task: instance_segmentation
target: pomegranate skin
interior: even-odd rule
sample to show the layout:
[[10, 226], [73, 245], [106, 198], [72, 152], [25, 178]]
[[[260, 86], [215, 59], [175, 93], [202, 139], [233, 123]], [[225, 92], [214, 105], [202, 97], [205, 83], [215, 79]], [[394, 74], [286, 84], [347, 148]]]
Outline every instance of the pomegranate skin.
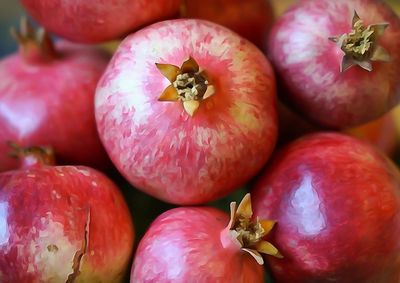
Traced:
[[94, 99], [96, 84], [105, 69], [109, 59], [107, 54], [99, 50], [63, 42], [59, 42], [56, 48], [61, 57], [50, 62], [39, 62], [31, 63], [18, 54], [9, 55], [0, 62], [0, 74], [1, 78], [0, 91], [0, 172], [18, 168], [18, 160], [9, 156], [10, 148], [6, 142], [10, 141], [15, 142], [22, 146], [49, 145], [56, 151], [58, 164], [77, 164], [88, 165], [101, 169], [105, 169], [110, 166], [110, 162], [98, 136], [94, 114]]
[[251, 283], [264, 282], [264, 269], [249, 254], [243, 251], [232, 242], [223, 247], [221, 238], [229, 236], [222, 233], [229, 221], [229, 217], [226, 213], [210, 207], [180, 207], [168, 211], [159, 216], [151, 225], [139, 244], [131, 271], [130, 283], [149, 282], [158, 282], [162, 283], [173, 282], [230, 282], [235, 283], [244, 282]]
[[[134, 238], [132, 220], [128, 209], [117, 187], [106, 177], [100, 173], [90, 168], [81, 166], [40, 166], [35, 168], [5, 172], [0, 175], [0, 272], [1, 282], [17, 282], [21, 283], [48, 282], [122, 282], [122, 277], [130, 262]], [[76, 263], [75, 281], [72, 279]], [[82, 252], [80, 262], [77, 266], [78, 259]]]
[[274, 19], [274, 15], [272, 6], [269, 0], [192, 0], [185, 0], [183, 4], [181, 15], [186, 18], [197, 18], [211, 21], [220, 24], [229, 28], [252, 42], [260, 48], [261, 48], [265, 45], [268, 34], [272, 26]]
[[[181, 19], [158, 23], [141, 30], [125, 39], [119, 47], [98, 85], [95, 100], [95, 110], [97, 125], [103, 143], [111, 159], [119, 170], [134, 186], [155, 197], [176, 204], [198, 204], [213, 200], [227, 194], [247, 181], [258, 172], [268, 159], [275, 144], [277, 131], [275, 79], [269, 63], [262, 53], [252, 44], [224, 27], [206, 21]], [[158, 70], [155, 63], [165, 63], [180, 66], [189, 56], [193, 57], [201, 68], [205, 70], [216, 90], [214, 95], [201, 102], [199, 108], [192, 118], [186, 113], [181, 102], [158, 101], [159, 96], [170, 83]]]
[[306, 136], [290, 144], [277, 155], [252, 191], [255, 214], [262, 218], [267, 217], [278, 222], [272, 241], [277, 245], [284, 257], [281, 261], [269, 259], [269, 263], [277, 283], [320, 283], [328, 281], [346, 283], [362, 282], [367, 283], [398, 283], [400, 279], [400, 244], [398, 236], [400, 232], [400, 174], [394, 164], [368, 144], [341, 134], [320, 133]]
[[[268, 48], [268, 53], [283, 86], [286, 101], [297, 109], [303, 115], [325, 127], [336, 128], [345, 128], [363, 124], [381, 116], [400, 102], [400, 21], [397, 15], [382, 1], [368, 0], [340, 0], [336, 1], [324, 0], [304, 0], [297, 3], [280, 18], [276, 22], [270, 34]], [[389, 23], [388, 27], [378, 41], [379, 45], [386, 49], [392, 58], [390, 62], [372, 62], [373, 71], [368, 72], [357, 65], [341, 73], [340, 66], [344, 53], [329, 37], [338, 36], [350, 32], [354, 10], [366, 24]]]
[[118, 38], [142, 26], [173, 16], [178, 13], [180, 0], [125, 0], [107, 1], [85, 0], [61, 1], [63, 0], [21, 0], [21, 3], [31, 16], [48, 30], [54, 33], [72, 41], [84, 43], [96, 43]]

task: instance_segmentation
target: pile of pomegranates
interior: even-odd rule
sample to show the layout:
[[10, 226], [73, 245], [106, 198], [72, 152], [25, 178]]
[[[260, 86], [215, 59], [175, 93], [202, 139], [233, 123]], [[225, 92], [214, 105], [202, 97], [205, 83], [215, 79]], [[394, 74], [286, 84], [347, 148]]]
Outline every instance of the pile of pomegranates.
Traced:
[[[400, 161], [400, 99], [400, 18], [389, 4], [379, 0], [300, 0], [279, 15], [274, 0], [131, 0], [99, 1], [21, 0], [22, 7], [38, 24], [33, 26], [25, 19], [11, 33], [19, 49], [0, 60], [0, 283], [96, 282], [115, 283], [167, 282], [300, 283], [400, 283], [400, 172], [396, 161]], [[118, 48], [108, 51], [103, 44], [112, 40]]]

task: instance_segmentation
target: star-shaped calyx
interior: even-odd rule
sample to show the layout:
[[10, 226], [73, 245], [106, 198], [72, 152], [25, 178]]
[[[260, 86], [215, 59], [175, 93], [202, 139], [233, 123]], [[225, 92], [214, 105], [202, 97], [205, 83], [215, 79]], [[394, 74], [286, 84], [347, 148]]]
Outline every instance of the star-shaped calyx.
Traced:
[[355, 10], [352, 22], [352, 31], [342, 35], [329, 38], [329, 39], [337, 44], [343, 51], [345, 53], [340, 67], [340, 71], [343, 72], [356, 65], [368, 71], [372, 71], [372, 61], [381, 61], [386, 62], [390, 61], [390, 56], [384, 48], [378, 44], [379, 39], [383, 34], [389, 24], [387, 23], [376, 24], [365, 26]]
[[260, 253], [270, 255], [279, 258], [283, 257], [275, 246], [274, 246], [269, 242], [262, 239], [273, 229], [276, 222], [272, 220], [266, 220], [252, 219], [253, 214], [250, 194], [247, 194], [240, 203], [238, 207], [234, 201], [230, 205], [230, 220], [228, 227], [230, 235], [234, 240], [238, 242], [242, 250], [249, 253], [256, 260], [258, 264], [262, 265], [264, 263], [263, 258]]
[[181, 101], [186, 112], [191, 116], [192, 116], [199, 107], [201, 101], [206, 99], [213, 95], [215, 92], [214, 86], [210, 84], [209, 80], [205, 71], [201, 70], [194, 58], [190, 57], [179, 67], [169, 64], [162, 64], [156, 63], [156, 65], [159, 70], [171, 83], [163, 92], [158, 99], [160, 101]]

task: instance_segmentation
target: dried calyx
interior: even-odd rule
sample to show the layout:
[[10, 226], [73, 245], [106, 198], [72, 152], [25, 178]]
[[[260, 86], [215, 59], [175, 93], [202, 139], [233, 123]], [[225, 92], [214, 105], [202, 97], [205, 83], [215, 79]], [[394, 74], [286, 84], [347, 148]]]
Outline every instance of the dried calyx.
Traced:
[[20, 48], [20, 52], [24, 59], [30, 62], [43, 62], [50, 61], [58, 57], [58, 55], [54, 47], [52, 40], [46, 31], [42, 28], [35, 30], [29, 23], [26, 18], [22, 18], [20, 22], [20, 28], [19, 30], [12, 28], [10, 32], [12, 36], [18, 43]]
[[21, 168], [28, 168], [36, 166], [47, 165], [55, 165], [55, 158], [54, 151], [49, 147], [41, 147], [37, 146], [27, 147], [23, 147], [13, 142], [8, 142], [8, 144], [11, 149], [9, 155], [20, 160], [21, 162]]
[[390, 56], [386, 50], [382, 46], [378, 45], [378, 41], [389, 24], [387, 23], [375, 24], [366, 26], [355, 11], [352, 22], [352, 31], [349, 33], [334, 37], [328, 38], [337, 44], [345, 53], [341, 64], [340, 71], [342, 72], [356, 65], [368, 71], [372, 71], [372, 66], [371, 61], [381, 61], [386, 62], [390, 61]]
[[271, 220], [260, 220], [257, 218], [253, 220], [252, 215], [253, 215], [250, 194], [247, 194], [237, 208], [236, 202], [230, 203], [230, 221], [228, 225], [229, 232], [231, 237], [240, 244], [242, 250], [249, 253], [261, 266], [264, 262], [261, 253], [273, 256], [279, 258], [283, 257], [275, 246], [274, 246], [269, 242], [262, 239], [273, 229], [276, 222]]
[[191, 116], [192, 116], [199, 107], [201, 101], [208, 98], [214, 94], [215, 92], [214, 86], [210, 84], [209, 80], [205, 71], [201, 70], [196, 61], [191, 56], [179, 67], [169, 64], [162, 64], [156, 63], [156, 65], [159, 70], [171, 83], [162, 93], [158, 100], [161, 101], [181, 101], [186, 112]]

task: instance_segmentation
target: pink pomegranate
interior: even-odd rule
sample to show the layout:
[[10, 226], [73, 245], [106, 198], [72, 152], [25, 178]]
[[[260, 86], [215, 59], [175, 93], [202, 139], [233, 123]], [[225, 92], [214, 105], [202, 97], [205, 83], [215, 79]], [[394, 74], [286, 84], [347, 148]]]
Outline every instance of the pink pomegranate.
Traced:
[[352, 283], [358, 282], [369, 283], [400, 283], [400, 173], [393, 163], [368, 144], [342, 134], [326, 133], [318, 133], [306, 136], [290, 144], [276, 155], [274, 159], [252, 191], [255, 214], [262, 218], [273, 219], [279, 222], [271, 239], [286, 258], [279, 260], [269, 259], [270, 266], [277, 283], [324, 283], [329, 282]]
[[262, 48], [266, 42], [267, 37], [274, 20], [274, 13], [271, 5], [270, 0], [193, 0], [183, 0], [181, 7], [181, 16], [187, 18], [196, 18], [208, 20], [225, 26], [251, 41], [260, 48]]
[[24, 21], [21, 31], [14, 33], [20, 44], [20, 52], [9, 56], [0, 61], [0, 172], [17, 168], [19, 163], [9, 156], [8, 141], [13, 141], [23, 146], [44, 145], [50, 145], [55, 149], [59, 163], [90, 165], [97, 168], [106, 168], [109, 161], [97, 133], [94, 114], [94, 95], [97, 82], [105, 69], [109, 59], [106, 54], [94, 48], [75, 45], [65, 42], [61, 42], [54, 48], [49, 38], [43, 30], [34, 31]]
[[135, 186], [149, 194], [166, 201], [178, 204], [204, 203], [227, 194], [247, 181], [258, 172], [267, 160], [275, 144], [277, 128], [276, 124], [275, 81], [271, 67], [264, 55], [251, 43], [219, 25], [199, 20], [173, 20], [154, 24], [126, 38], [119, 47], [98, 85], [96, 93], [96, 117], [99, 133], [109, 155], [120, 172]]
[[31, 16], [47, 29], [69, 40], [84, 43], [94, 43], [114, 39], [123, 36], [140, 27], [178, 14], [180, 0], [122, 0], [106, 1], [84, 0], [63, 1], [61, 0], [21, 0], [21, 3]]
[[282, 257], [278, 250], [270, 243], [262, 239], [271, 231], [275, 223], [274, 221], [253, 219], [249, 193], [236, 208], [236, 202], [231, 203], [231, 219], [226, 213], [210, 207], [182, 207], [169, 210], [158, 217], [151, 225], [139, 244], [133, 263], [130, 282], [205, 282], [260, 283], [264, 282], [263, 258], [260, 253], [271, 255], [280, 258]]
[[297, 3], [280, 18], [274, 26], [269, 39], [268, 52], [285, 89], [285, 99], [303, 115], [326, 127], [343, 128], [359, 125], [379, 117], [388, 111], [400, 102], [400, 19], [383, 1], [369, 0], [339, 0], [335, 1], [327, 0], [304, 0]]
[[132, 220], [128, 209], [117, 187], [105, 176], [89, 167], [79, 166], [52, 166], [43, 163], [52, 159], [45, 156], [48, 152], [38, 148], [19, 150], [18, 154], [22, 157], [23, 169], [0, 173], [0, 282], [34, 282], [107, 282], [112, 283], [121, 282], [130, 261], [134, 238]]

